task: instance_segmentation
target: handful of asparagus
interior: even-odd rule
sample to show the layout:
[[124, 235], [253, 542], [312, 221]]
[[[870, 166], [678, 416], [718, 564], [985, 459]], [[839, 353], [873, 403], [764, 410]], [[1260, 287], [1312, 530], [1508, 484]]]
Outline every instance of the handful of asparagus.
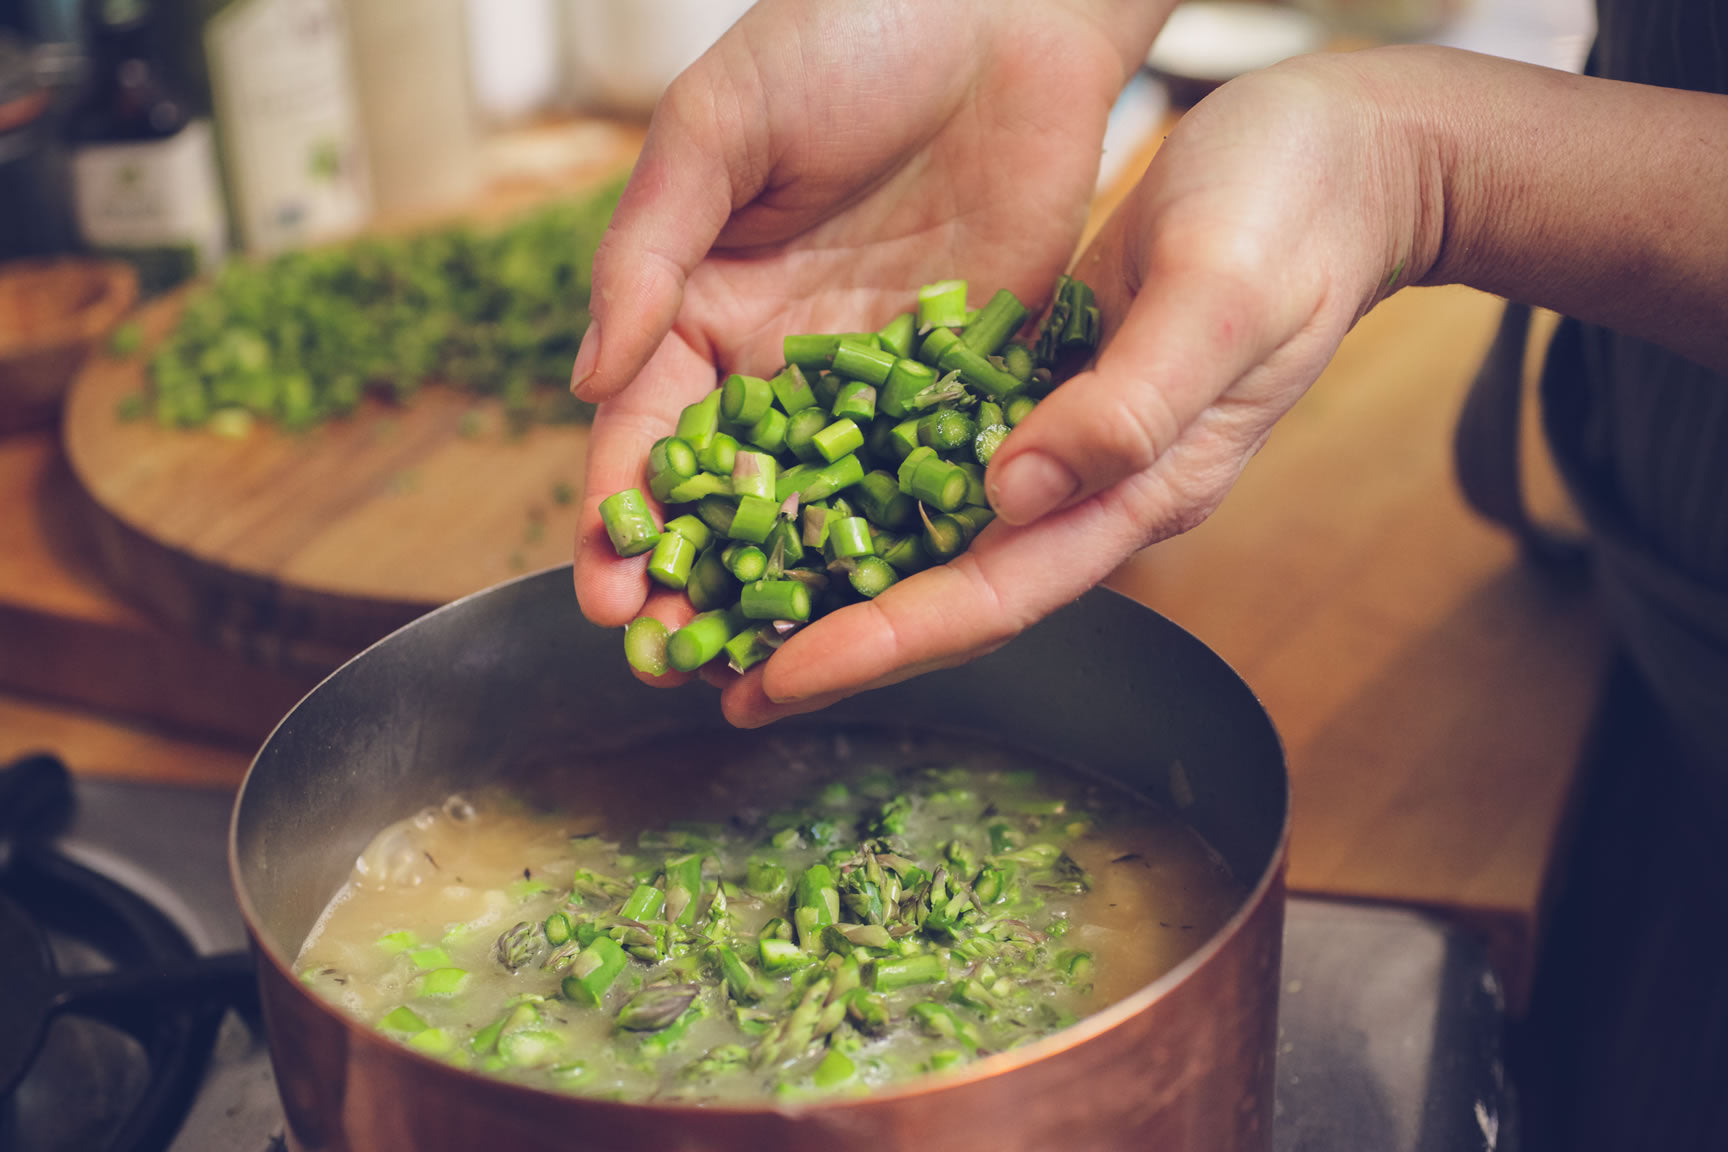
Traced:
[[984, 493], [983, 470], [1010, 429], [1097, 350], [1100, 317], [1088, 285], [1063, 275], [1055, 287], [1052, 309], [1031, 341], [1018, 339], [1030, 312], [1010, 291], [997, 291], [981, 309], [968, 309], [966, 281], [949, 279], [920, 288], [915, 306], [874, 332], [787, 336], [782, 370], [768, 379], [736, 373], [680, 415], [674, 434], [654, 443], [647, 462], [646, 490], [672, 514], [662, 527], [641, 487], [613, 493], [599, 507], [609, 538], [620, 557], [649, 553], [648, 572], [657, 583], [686, 593], [699, 614], [676, 632], [645, 615], [625, 628], [625, 655], [633, 667], [652, 675], [693, 670], [723, 655], [739, 673], [764, 660], [799, 626], [848, 603], [880, 594], [902, 577], [960, 555], [994, 516]]

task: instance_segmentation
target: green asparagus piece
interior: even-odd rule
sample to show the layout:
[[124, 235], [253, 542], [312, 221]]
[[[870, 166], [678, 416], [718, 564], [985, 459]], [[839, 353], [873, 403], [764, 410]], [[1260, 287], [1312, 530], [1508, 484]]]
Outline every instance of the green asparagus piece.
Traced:
[[774, 399], [773, 390], [768, 381], [757, 377], [739, 374], [728, 376], [722, 387], [720, 408], [721, 414], [727, 421], [737, 425], [753, 425], [769, 411]]
[[561, 990], [566, 999], [593, 1007], [600, 1005], [608, 991], [624, 969], [628, 961], [623, 950], [617, 942], [606, 936], [600, 936], [578, 954], [569, 968], [569, 974], [561, 981]]
[[600, 516], [616, 552], [622, 557], [635, 556], [652, 549], [659, 538], [660, 531], [640, 489], [631, 488], [605, 498], [600, 505]]
[[735, 609], [727, 608], [704, 612], [673, 633], [668, 640], [668, 662], [678, 671], [692, 671], [718, 656], [726, 642], [742, 629], [743, 619]]
[[962, 342], [968, 347], [986, 357], [995, 355], [1026, 321], [1030, 311], [1010, 292], [999, 289], [961, 333]]
[[651, 553], [647, 570], [650, 577], [661, 585], [674, 590], [681, 590], [686, 587], [690, 572], [699, 550], [688, 538], [677, 532], [666, 532], [661, 534]]
[[917, 318], [919, 330], [926, 331], [939, 327], [957, 328], [964, 325], [966, 317], [967, 281], [958, 279], [950, 279], [935, 282], [920, 288], [917, 294]]
[[766, 573], [768, 561], [766, 553], [758, 546], [747, 544], [732, 544], [723, 549], [721, 556], [731, 574], [746, 586], [753, 582], [763, 579]]

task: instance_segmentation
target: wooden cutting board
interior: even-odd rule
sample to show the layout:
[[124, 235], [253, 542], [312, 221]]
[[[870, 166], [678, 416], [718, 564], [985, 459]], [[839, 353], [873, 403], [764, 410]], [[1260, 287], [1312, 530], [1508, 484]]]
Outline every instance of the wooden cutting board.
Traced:
[[[117, 419], [117, 405], [143, 388], [144, 361], [93, 357], [69, 397], [62, 430], [68, 459], [88, 500], [105, 573], [130, 598], [176, 625], [286, 668], [329, 667], [429, 609], [524, 572], [567, 561], [573, 539], [587, 433], [584, 425], [542, 426], [511, 435], [497, 404], [428, 385], [406, 406], [370, 399], [351, 417], [300, 435], [258, 425], [241, 439]], [[171, 327], [180, 300], [157, 300], [140, 314], [149, 339]]]
[[[588, 430], [578, 425], [544, 426], [511, 436], [497, 405], [436, 386], [425, 387], [407, 407], [372, 399], [345, 420], [299, 435], [256, 426], [243, 440], [117, 419], [117, 405], [143, 390], [146, 355], [129, 360], [93, 355], [69, 392], [62, 422], [63, 446], [80, 489], [104, 580], [170, 628], [294, 673], [329, 671], [364, 646], [436, 606], [528, 571], [569, 561]], [[641, 144], [640, 124], [574, 120], [501, 135], [488, 145], [486, 191], [457, 214], [464, 221], [487, 224], [562, 196], [582, 196], [626, 172]], [[181, 299], [155, 300], [137, 314], [150, 344], [171, 328]], [[391, 234], [450, 223], [449, 213], [375, 221], [373, 230]]]

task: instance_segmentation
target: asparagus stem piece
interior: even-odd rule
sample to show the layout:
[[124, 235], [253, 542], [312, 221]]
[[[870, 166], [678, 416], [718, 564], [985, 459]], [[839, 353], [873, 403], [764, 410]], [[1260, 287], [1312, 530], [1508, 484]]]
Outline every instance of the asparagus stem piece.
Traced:
[[1031, 350], [1017, 340], [1007, 344], [1000, 349], [999, 356], [1003, 369], [1025, 384], [1031, 384], [1036, 368], [1036, 364]]
[[664, 906], [666, 896], [658, 888], [648, 884], [638, 884], [620, 909], [619, 915], [625, 919], [640, 921], [656, 917]]
[[851, 1081], [856, 1076], [856, 1067], [853, 1061], [839, 1050], [830, 1048], [812, 1074], [812, 1081], [819, 1088], [827, 1089], [840, 1086]]
[[406, 1036], [412, 1035], [429, 1027], [426, 1021], [410, 1007], [403, 1005], [397, 1007], [383, 1017], [379, 1024], [381, 1030], [397, 1033]]
[[[957, 372], [964, 382], [989, 397], [998, 400], [1024, 391], [1025, 383], [992, 362], [983, 354], [965, 344], [960, 338], [949, 341], [938, 341], [936, 364], [943, 372]], [[926, 341], [926, 360], [930, 343]]]
[[796, 580], [765, 580], [745, 585], [741, 592], [740, 607], [744, 616], [754, 620], [790, 620], [798, 622], [806, 622], [811, 618], [812, 601], [808, 586]]
[[727, 640], [741, 631], [742, 617], [732, 609], [718, 609], [702, 613], [670, 635], [667, 647], [668, 660], [672, 667], [680, 671], [692, 671], [718, 656]]
[[830, 410], [835, 417], [851, 419], [863, 426], [869, 424], [874, 418], [877, 406], [878, 389], [875, 385], [861, 381], [849, 381], [839, 388]]
[[714, 537], [710, 527], [694, 515], [686, 513], [669, 520], [664, 527], [667, 532], [675, 532], [689, 540], [699, 551], [708, 547]]
[[709, 950], [720, 968], [731, 999], [741, 1003], [754, 1003], [764, 998], [768, 993], [768, 989], [759, 977], [728, 944], [716, 944]]
[[872, 555], [860, 557], [849, 577], [850, 585], [859, 595], [872, 600], [899, 580], [899, 573], [889, 562], [881, 557]]
[[779, 468], [777, 460], [773, 456], [753, 451], [741, 451], [736, 454], [732, 471], [732, 491], [738, 497], [753, 496], [768, 500], [774, 500]]
[[737, 501], [729, 496], [712, 494], [704, 496], [697, 501], [696, 514], [713, 532], [721, 536], [726, 536], [730, 531], [733, 519], [736, 513]]
[[424, 973], [414, 981], [417, 996], [438, 999], [454, 997], [460, 993], [468, 982], [469, 973], [464, 969], [457, 967], [447, 967], [430, 970]]
[[947, 969], [940, 956], [933, 952], [925, 952], [902, 957], [886, 958], [876, 962], [872, 984], [877, 992], [886, 992], [921, 984], [937, 983], [947, 979]]
[[926, 414], [918, 423], [919, 442], [941, 452], [950, 452], [970, 443], [976, 434], [976, 423], [963, 412], [948, 409]]
[[829, 542], [836, 557], [853, 558], [875, 554], [875, 546], [869, 521], [863, 517], [853, 516], [838, 519], [830, 527]]
[[763, 578], [768, 565], [767, 555], [758, 546], [747, 544], [733, 544], [722, 550], [721, 557], [734, 578], [746, 585]]
[[931, 1002], [915, 1004], [910, 1010], [913, 1019], [932, 1035], [958, 1041], [974, 1054], [983, 1046], [982, 1037], [973, 1023], [965, 1019], [948, 1005]]
[[915, 340], [917, 319], [913, 312], [905, 312], [897, 315], [881, 327], [877, 333], [877, 339], [882, 348], [890, 352], [897, 358], [903, 358], [911, 355]]
[[740, 540], [755, 544], [764, 544], [778, 516], [780, 505], [778, 501], [767, 497], [748, 495], [739, 498], [730, 521], [722, 533], [734, 540]]
[[964, 279], [946, 279], [922, 286], [917, 293], [917, 319], [919, 329], [927, 331], [939, 327], [961, 327], [965, 324], [967, 283]]
[[879, 347], [872, 336], [868, 341], [846, 337], [837, 343], [832, 362], [833, 370], [849, 380], [860, 380], [872, 385], [883, 385], [896, 361], [896, 355]]
[[771, 973], [782, 973], [805, 965], [811, 959], [795, 942], [763, 934], [758, 941], [759, 958], [764, 969]]
[[728, 476], [732, 473], [739, 444], [737, 438], [726, 432], [716, 432], [705, 446], [697, 450], [697, 459], [699, 466], [707, 472]]
[[686, 537], [676, 532], [663, 532], [651, 552], [647, 570], [650, 577], [661, 585], [676, 590], [685, 589], [698, 552], [698, 547]]
[[1041, 365], [1048, 368], [1064, 367], [1064, 362], [1082, 361], [1095, 350], [1101, 335], [1101, 317], [1092, 291], [1087, 284], [1068, 276], [1058, 278], [1051, 309], [1040, 329], [1036, 346], [1036, 356]]
[[1026, 321], [1030, 311], [1008, 290], [998, 290], [962, 332], [961, 339], [970, 348], [986, 357], [995, 355]]
[[830, 365], [833, 355], [841, 337], [836, 334], [800, 334], [786, 336], [783, 341], [783, 358], [790, 364], [796, 365], [806, 372], [823, 369]]
[[[949, 327], [936, 327], [928, 331], [920, 345], [917, 355], [919, 360], [934, 369], [939, 368], [941, 357], [950, 349], [959, 345], [959, 335]], [[942, 371], [950, 371], [944, 367]]]
[[790, 416], [817, 403], [816, 397], [801, 367], [796, 363], [789, 363], [781, 372], [768, 381], [779, 409]]
[[697, 899], [702, 887], [702, 856], [692, 853], [669, 859], [664, 866], [665, 884], [664, 910], [670, 922], [681, 927], [688, 927], [695, 922], [697, 911]]
[[682, 409], [673, 434], [700, 452], [718, 432], [721, 398], [719, 390]]
[[745, 629], [729, 639], [723, 647], [728, 665], [734, 672], [742, 673], [772, 656], [774, 649], [764, 637], [761, 629]]
[[756, 422], [748, 426], [745, 437], [748, 442], [768, 453], [777, 453], [783, 449], [788, 422], [788, 417], [777, 408], [769, 407]]
[[862, 430], [854, 420], [844, 417], [834, 421], [814, 434], [811, 439], [814, 447], [823, 461], [830, 465], [854, 452], [865, 444]]
[[866, 474], [855, 487], [857, 504], [860, 512], [872, 524], [883, 529], [896, 530], [911, 526], [916, 520], [916, 503], [901, 490], [895, 475], [882, 470], [875, 470]]
[[773, 390], [767, 380], [757, 377], [734, 373], [724, 381], [721, 391], [720, 413], [726, 420], [736, 425], [746, 426], [755, 424], [769, 411], [774, 399]]
[[968, 477], [958, 466], [938, 457], [923, 459], [912, 471], [909, 482], [901, 485], [908, 495], [943, 512], [953, 512], [964, 505], [969, 485]]
[[660, 531], [640, 489], [632, 488], [618, 492], [602, 500], [599, 509], [602, 521], [615, 550], [621, 558], [639, 555], [652, 549], [659, 538]]
[[826, 410], [818, 406], [809, 406], [801, 409], [789, 417], [785, 437], [786, 447], [801, 461], [808, 463], [821, 462], [823, 458], [814, 441], [814, 436], [828, 425], [830, 417]]
[[801, 498], [807, 502], [826, 499], [862, 480], [865, 470], [861, 462], [855, 454], [842, 456], [809, 474], [802, 482], [799, 489]]
[[729, 479], [709, 472], [700, 472], [683, 480], [670, 490], [665, 498], [667, 503], [676, 504], [686, 504], [698, 502], [704, 498], [711, 496], [725, 496], [730, 494], [731, 490]]
[[904, 356], [896, 361], [887, 379], [878, 392], [877, 407], [886, 416], [901, 419], [911, 414], [913, 399], [936, 384], [937, 376], [935, 369], [926, 363]]
[[973, 454], [980, 465], [987, 465], [1008, 435], [1009, 427], [1001, 421], [980, 426], [973, 441]]
[[702, 612], [717, 610], [727, 606], [736, 600], [740, 585], [727, 568], [718, 549], [708, 548], [699, 555], [692, 569], [685, 591], [693, 607]]

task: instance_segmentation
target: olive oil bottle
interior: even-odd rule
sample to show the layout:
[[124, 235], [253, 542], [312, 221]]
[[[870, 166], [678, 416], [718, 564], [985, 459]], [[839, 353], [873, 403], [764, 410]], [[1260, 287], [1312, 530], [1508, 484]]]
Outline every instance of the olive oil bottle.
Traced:
[[88, 76], [84, 97], [70, 124], [74, 212], [83, 243], [91, 250], [126, 258], [137, 266], [146, 291], [162, 289], [211, 268], [223, 257], [227, 244], [227, 224], [211, 126], [167, 67], [169, 29], [152, 0], [90, 0], [84, 10]]
[[267, 253], [340, 237], [364, 227], [371, 215], [367, 157], [352, 68], [349, 30], [342, 0], [202, 0], [202, 47], [239, 240], [248, 251]]

